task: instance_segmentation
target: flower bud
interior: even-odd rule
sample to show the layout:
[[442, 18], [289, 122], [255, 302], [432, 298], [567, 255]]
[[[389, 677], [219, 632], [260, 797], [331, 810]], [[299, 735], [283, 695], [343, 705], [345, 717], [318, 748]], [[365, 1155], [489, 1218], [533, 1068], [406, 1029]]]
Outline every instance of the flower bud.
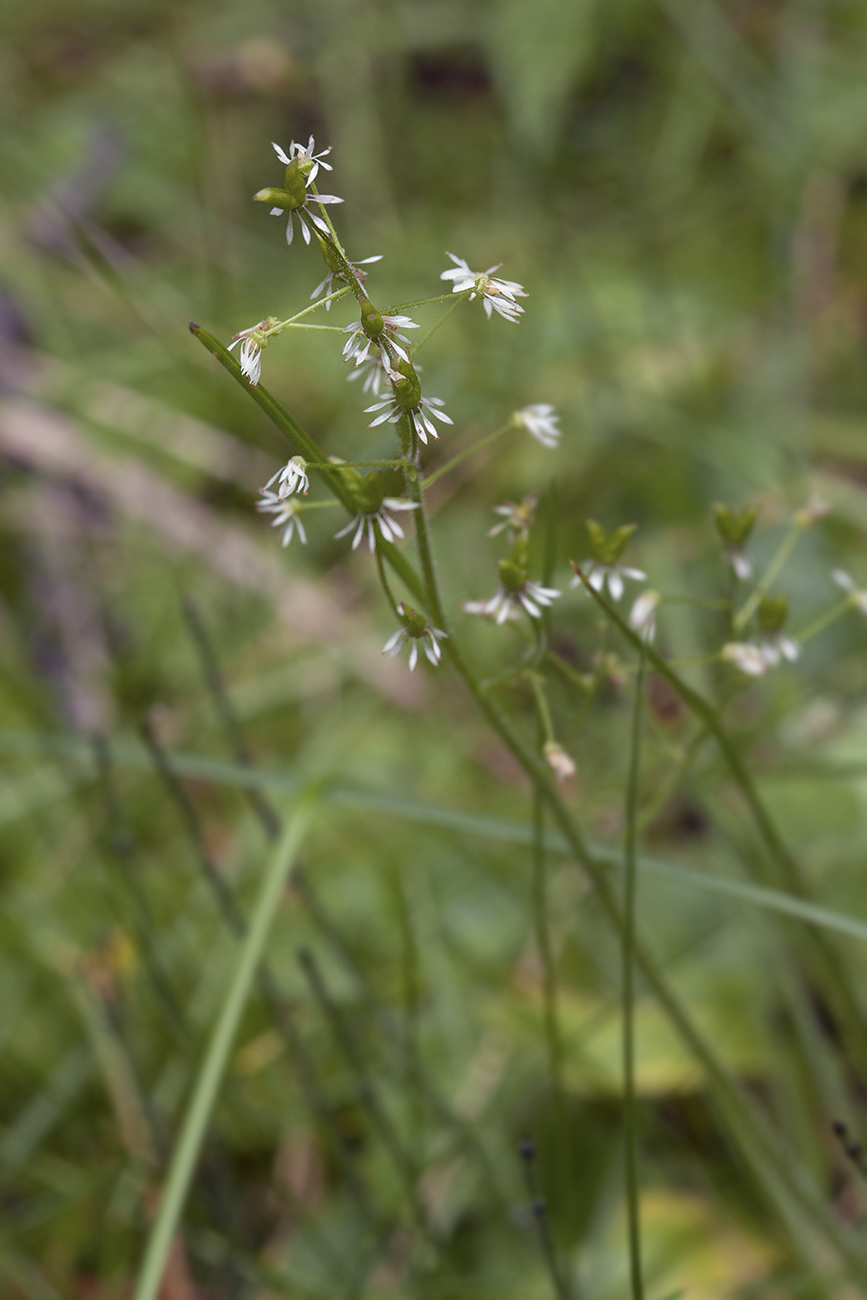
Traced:
[[588, 535], [590, 552], [593, 560], [602, 565], [612, 565], [616, 564], [623, 552], [629, 539], [637, 526], [633, 524], [622, 526], [609, 535], [597, 521], [587, 520], [585, 524]]
[[397, 608], [404, 626], [411, 637], [418, 638], [424, 634], [428, 623], [424, 616], [402, 602]]
[[[416, 372], [411, 362], [399, 357], [396, 372], [390, 371], [392, 379], [395, 400], [402, 409], [408, 411], [414, 410], [418, 407], [421, 400], [421, 386]], [[399, 374], [399, 378], [394, 377], [395, 373]]]
[[722, 540], [727, 544], [740, 547], [744, 545], [751, 535], [758, 516], [758, 511], [754, 506], [738, 512], [718, 503], [714, 507], [715, 520], [718, 532]]
[[560, 783], [572, 779], [576, 776], [576, 768], [574, 762], [561, 745], [556, 742], [550, 741], [545, 744], [543, 752], [546, 761], [552, 769]]
[[757, 612], [758, 623], [762, 631], [771, 633], [778, 632], [784, 625], [788, 617], [789, 607], [789, 598], [785, 594], [778, 597], [772, 597], [765, 595], [760, 600]]
[[365, 299], [361, 303], [360, 315], [362, 328], [366, 336], [373, 341], [379, 340], [385, 328], [385, 323], [381, 314], [377, 312], [369, 300]]

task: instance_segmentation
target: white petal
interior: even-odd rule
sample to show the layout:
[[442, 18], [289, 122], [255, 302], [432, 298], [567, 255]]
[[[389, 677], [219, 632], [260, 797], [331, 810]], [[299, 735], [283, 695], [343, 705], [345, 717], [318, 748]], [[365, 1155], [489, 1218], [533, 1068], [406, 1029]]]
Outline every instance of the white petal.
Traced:
[[272, 141], [272, 145], [281, 163], [287, 166], [291, 163], [292, 159], [288, 157], [279, 145]]

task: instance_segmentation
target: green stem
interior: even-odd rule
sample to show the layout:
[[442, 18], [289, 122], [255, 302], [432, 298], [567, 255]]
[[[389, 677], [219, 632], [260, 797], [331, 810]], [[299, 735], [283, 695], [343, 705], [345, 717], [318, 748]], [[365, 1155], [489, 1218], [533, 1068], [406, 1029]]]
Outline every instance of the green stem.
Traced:
[[796, 635], [795, 639], [802, 645], [834, 623], [852, 607], [850, 602], [848, 597], [819, 617], [804, 630]]
[[259, 891], [249, 928], [242, 942], [234, 972], [197, 1079], [172, 1160], [167, 1181], [150, 1237], [134, 1294], [133, 1300], [157, 1300], [171, 1245], [178, 1231], [184, 1205], [241, 1017], [286, 881], [310, 818], [312, 801], [310, 796], [300, 802], [270, 862]]
[[640, 1204], [635, 1066], [635, 965], [634, 954], [636, 931], [638, 794], [645, 659], [642, 653], [636, 685], [632, 727], [632, 738], [627, 789], [622, 951], [623, 1047], [625, 1157], [625, 1173], [628, 1221], [630, 1275], [633, 1300], [643, 1300], [644, 1294], [641, 1259]]
[[798, 523], [793, 523], [763, 576], [741, 610], [734, 617], [732, 627], [736, 634], [742, 631], [757, 608], [762, 598], [770, 588], [791, 554], [803, 529]]
[[422, 481], [422, 488], [426, 490], [440, 478], [465, 460], [509, 431], [513, 427], [510, 422], [492, 433], [485, 436], [435, 470]]
[[562, 1073], [562, 1045], [558, 1016], [556, 971], [548, 917], [547, 882], [547, 861], [544, 837], [544, 806], [538, 787], [534, 785], [532, 807], [533, 841], [532, 908], [537, 947], [542, 969], [543, 1019], [553, 1097], [559, 1106], [563, 1096]]

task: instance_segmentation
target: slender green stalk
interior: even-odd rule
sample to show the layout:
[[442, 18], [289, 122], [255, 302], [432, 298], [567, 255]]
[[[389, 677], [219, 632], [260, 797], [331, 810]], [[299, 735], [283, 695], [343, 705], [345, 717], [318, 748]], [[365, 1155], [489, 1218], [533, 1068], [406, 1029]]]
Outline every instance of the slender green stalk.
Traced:
[[734, 617], [732, 626], [735, 633], [741, 632], [758, 606], [762, 598], [768, 591], [788, 560], [803, 530], [803, 526], [796, 522], [791, 526], [763, 576], [742, 608]]
[[513, 427], [510, 422], [484, 437], [452, 458], [422, 480], [422, 489], [427, 489], [440, 478], [468, 458], [501, 437]]
[[544, 806], [538, 788], [534, 786], [533, 797], [532, 910], [537, 947], [542, 969], [543, 1019], [552, 1092], [558, 1105], [562, 1102], [563, 1094], [562, 1069], [563, 1052], [558, 1013], [556, 971], [548, 917], [547, 858], [544, 831]]
[[183, 1208], [224, 1074], [237, 1029], [285, 884], [311, 815], [310, 795], [299, 802], [281, 841], [275, 850], [261, 884], [249, 928], [239, 950], [237, 963], [195, 1085], [172, 1160], [163, 1194], [147, 1247], [133, 1300], [156, 1300], [173, 1240], [179, 1228]]
[[642, 653], [636, 685], [627, 791], [622, 951], [622, 1000], [624, 1099], [625, 1171], [628, 1224], [630, 1276], [633, 1300], [644, 1300], [641, 1252], [640, 1203], [635, 1065], [635, 956], [637, 889], [638, 874], [637, 867], [638, 789], [640, 770], [641, 727], [644, 698], [644, 673], [645, 659]]

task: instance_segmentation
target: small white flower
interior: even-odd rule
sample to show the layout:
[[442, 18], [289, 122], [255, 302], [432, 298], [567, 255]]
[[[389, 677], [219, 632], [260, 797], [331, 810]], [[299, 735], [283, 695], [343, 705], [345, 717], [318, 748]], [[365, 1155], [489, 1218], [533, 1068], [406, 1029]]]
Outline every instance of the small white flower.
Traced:
[[308, 187], [316, 178], [320, 167], [329, 171], [333, 170], [332, 165], [324, 161], [325, 157], [332, 151], [331, 145], [316, 155], [314, 138], [311, 134], [306, 147], [298, 144], [293, 140], [290, 144], [288, 157], [279, 145], [272, 141], [272, 145], [280, 161], [287, 167], [296, 159], [309, 160], [314, 164], [306, 179]]
[[660, 602], [660, 596], [656, 591], [648, 590], [641, 594], [634, 603], [629, 616], [629, 625], [640, 637], [644, 642], [649, 644], [654, 640], [656, 628], [656, 612]]
[[297, 456], [291, 458], [286, 465], [276, 472], [264, 487], [266, 492], [276, 480], [279, 480], [276, 496], [281, 500], [287, 497], [297, 490], [306, 495], [309, 489], [309, 480], [306, 471], [306, 464], [303, 458]]
[[465, 612], [476, 613], [493, 618], [498, 625], [515, 616], [512, 611], [518, 611], [521, 606], [530, 617], [541, 618], [542, 608], [549, 606], [562, 594], [558, 589], [548, 588], [527, 579], [519, 588], [509, 589], [502, 583], [493, 598], [476, 609], [474, 603], [467, 602], [462, 606]]
[[438, 409], [444, 406], [443, 399], [421, 397], [417, 406], [408, 410], [399, 404], [396, 397], [392, 396], [375, 403], [366, 409], [364, 413], [381, 412], [367, 427], [375, 427], [385, 421], [397, 423], [405, 413], [410, 415], [417, 436], [426, 446], [429, 436], [437, 441], [439, 434], [430, 417], [433, 416], [448, 424], [453, 424], [453, 420], [442, 410]]
[[[324, 295], [330, 295], [334, 290], [334, 279], [346, 280], [342, 272], [338, 270], [329, 272], [326, 276], [310, 295], [310, 299], [314, 300]], [[365, 265], [377, 262], [382, 259], [382, 255], [376, 255], [357, 262], [348, 262], [349, 266], [354, 270], [359, 281], [364, 284], [368, 274], [359, 268]], [[329, 301], [325, 303], [326, 311], [330, 311], [333, 302]]]
[[249, 380], [251, 387], [257, 387], [261, 374], [261, 354], [264, 340], [261, 332], [267, 329], [267, 323], [264, 319], [254, 326], [235, 334], [228, 347], [229, 352], [240, 342], [239, 359], [240, 368], [243, 375]]
[[302, 543], [306, 544], [307, 538], [298, 512], [296, 503], [290, 500], [285, 500], [272, 491], [262, 489], [261, 498], [256, 505], [256, 509], [263, 513], [276, 515], [271, 526], [276, 527], [285, 526], [281, 544], [284, 548], [288, 546], [296, 530]]
[[747, 581], [751, 579], [753, 571], [752, 564], [742, 544], [732, 543], [726, 543], [724, 548], [726, 557], [735, 575], [739, 581]]
[[456, 266], [440, 274], [440, 279], [453, 281], [452, 292], [459, 293], [470, 290], [469, 299], [480, 296], [488, 319], [492, 318], [492, 312], [497, 311], [503, 318], [515, 323], [524, 310], [516, 301], [517, 297], [529, 297], [519, 283], [491, 277], [491, 272], [497, 270], [501, 264], [497, 264], [482, 272], [473, 272], [464, 260], [451, 253], [446, 254]]
[[863, 614], [867, 615], [867, 590], [858, 588], [851, 576], [843, 570], [835, 569], [832, 573], [832, 579], [838, 586], [848, 593], [850, 603]]
[[363, 392], [370, 393], [379, 398], [383, 376], [388, 372], [378, 348], [374, 348], [364, 360], [356, 365], [347, 377], [348, 383], [363, 378]]
[[409, 655], [409, 665], [411, 672], [415, 669], [418, 658], [419, 643], [432, 666], [437, 666], [442, 654], [438, 641], [447, 637], [447, 633], [434, 627], [413, 611], [408, 611], [402, 603], [397, 605], [398, 614], [403, 618], [406, 614], [413, 620], [423, 625], [420, 631], [412, 631], [408, 626], [402, 626], [390, 636], [381, 652], [392, 657], [397, 655], [408, 640], [412, 642]]
[[487, 601], [465, 601], [460, 605], [463, 612], [488, 619], [493, 622], [495, 618], [499, 624], [507, 620], [520, 620], [521, 614], [519, 608], [510, 604], [506, 605], [507, 612], [505, 617], [499, 616], [500, 610], [492, 612], [490, 608], [491, 602]]
[[[624, 593], [624, 579], [639, 581], [646, 580], [646, 574], [641, 570], [618, 564], [604, 564], [590, 558], [579, 566], [585, 575], [591, 587], [597, 592], [601, 593], [606, 585], [613, 600], [619, 601]], [[576, 574], [571, 583], [573, 587], [581, 585], [581, 578]]]
[[572, 779], [576, 776], [576, 768], [574, 762], [562, 746], [554, 741], [550, 741], [545, 744], [543, 753], [546, 761], [552, 769], [560, 783]]
[[[309, 210], [308, 206], [311, 202], [323, 204], [342, 203], [343, 199], [337, 196], [325, 195], [308, 195], [304, 203], [289, 213], [286, 231], [287, 244], [291, 245], [294, 237], [294, 217], [298, 216], [301, 232], [305, 243], [309, 245], [311, 241], [311, 235], [308, 226], [300, 217], [300, 213], [304, 211], [319, 231], [326, 235], [330, 235], [330, 230], [322, 216]], [[269, 215], [283, 216], [284, 208], [272, 207]]]
[[402, 528], [392, 516], [393, 511], [413, 510], [419, 507], [417, 502], [403, 502], [396, 498], [386, 497], [377, 511], [357, 515], [342, 529], [335, 534], [335, 538], [342, 538], [355, 528], [352, 544], [353, 551], [359, 547], [366, 530], [370, 553], [374, 552], [376, 539], [375, 527], [378, 525], [382, 537], [389, 542], [393, 542], [397, 538], [403, 538], [405, 534]]
[[364, 330], [361, 320], [351, 323], [345, 327], [344, 332], [350, 335], [343, 349], [344, 361], [355, 360], [355, 365], [359, 366], [365, 362], [372, 346], [378, 346], [384, 339], [402, 359], [409, 361], [409, 355], [397, 340], [409, 345], [410, 341], [400, 330], [420, 327], [407, 316], [383, 316], [384, 329], [378, 341], [371, 340]]
[[768, 666], [768, 662], [760, 647], [750, 642], [735, 642], [724, 645], [720, 653], [722, 659], [731, 664], [741, 672], [748, 676], [758, 677], [764, 674]]
[[555, 409], [552, 405], [544, 403], [530, 405], [515, 413], [512, 419], [524, 428], [545, 447], [551, 449], [556, 448], [560, 440], [561, 432], [557, 425], [559, 418], [555, 413]]
[[788, 637], [778, 633], [763, 635], [756, 646], [768, 667], [777, 667], [783, 658], [789, 662], [794, 662], [800, 657], [801, 647], [799, 643]]

